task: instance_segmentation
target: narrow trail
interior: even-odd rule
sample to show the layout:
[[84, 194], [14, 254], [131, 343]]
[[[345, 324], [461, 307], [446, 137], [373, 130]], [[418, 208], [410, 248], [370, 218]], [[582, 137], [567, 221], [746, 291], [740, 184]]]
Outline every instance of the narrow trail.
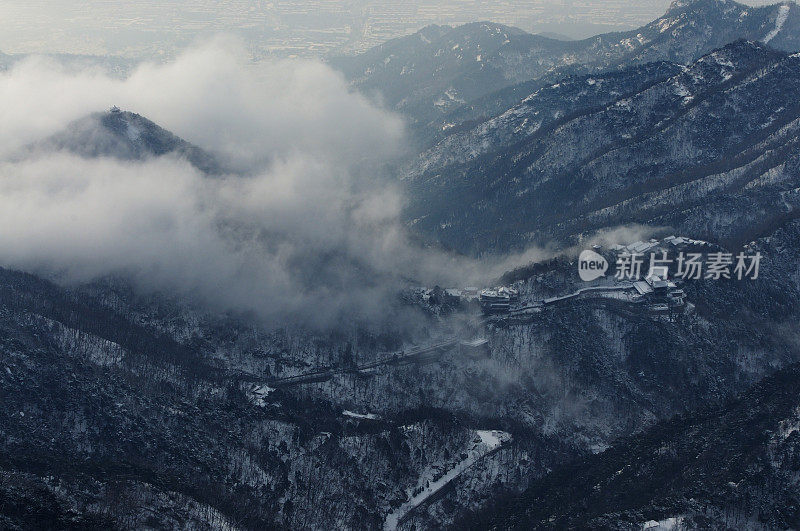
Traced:
[[475, 443], [469, 451], [466, 458], [461, 461], [435, 481], [427, 482], [422, 491], [388, 514], [384, 523], [383, 531], [393, 531], [417, 508], [424, 504], [467, 470], [478, 462], [501, 448], [507, 442], [511, 440], [510, 434], [498, 431], [480, 431], [475, 432], [480, 441]]

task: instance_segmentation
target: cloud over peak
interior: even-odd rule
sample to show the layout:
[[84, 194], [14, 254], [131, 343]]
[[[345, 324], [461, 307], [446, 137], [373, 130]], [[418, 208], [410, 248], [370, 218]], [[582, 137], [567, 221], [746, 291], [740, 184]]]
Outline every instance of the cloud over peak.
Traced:
[[[66, 282], [83, 282], [109, 275], [123, 275], [141, 288], [189, 296], [217, 309], [251, 312], [270, 322], [299, 321], [305, 324], [327, 325], [344, 316], [374, 316], [407, 278], [432, 283], [452, 283], [484, 272], [484, 265], [411, 245], [399, 220], [402, 196], [380, 173], [382, 163], [397, 155], [403, 140], [403, 121], [350, 90], [340, 75], [321, 63], [305, 61], [250, 62], [241, 47], [223, 38], [185, 53], [169, 64], [143, 64], [123, 80], [95, 71], [68, 71], [50, 61], [33, 58], [0, 75], [0, 220], [0, 265], [38, 272]], [[67, 126], [91, 113], [103, 111], [114, 105], [137, 112], [238, 169], [235, 173], [211, 177], [186, 160], [186, 150], [173, 149], [158, 157], [137, 149], [142, 133], [126, 129], [121, 141], [135, 156], [110, 156], [98, 149], [66, 149], [68, 141], [86, 142]], [[88, 131], [92, 142], [109, 131]], [[135, 124], [124, 124], [127, 129], [143, 127], [123, 112]]]

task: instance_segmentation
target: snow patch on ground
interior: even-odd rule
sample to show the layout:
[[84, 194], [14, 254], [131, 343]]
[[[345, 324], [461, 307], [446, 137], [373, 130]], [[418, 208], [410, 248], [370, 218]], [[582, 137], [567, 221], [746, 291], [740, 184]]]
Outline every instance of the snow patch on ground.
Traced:
[[660, 33], [664, 33], [670, 29], [678, 21], [675, 19], [671, 19], [665, 18], [658, 21], [656, 26], [659, 32]]
[[764, 37], [763, 43], [769, 43], [782, 30], [784, 25], [787, 20], [790, 10], [790, 6], [787, 4], [785, 4], [780, 6], [778, 14], [776, 20], [776, 25], [774, 29]]
[[778, 435], [781, 439], [785, 440], [790, 437], [793, 433], [800, 432], [800, 407], [795, 409], [793, 417], [785, 420], [780, 423], [778, 431]]
[[653, 520], [646, 522], [642, 525], [642, 530], [655, 531], [668, 531], [678, 529], [681, 525], [683, 521], [683, 517], [673, 517], [658, 521]]
[[720, 54], [714, 54], [714, 58], [717, 64], [723, 67], [727, 67], [733, 69], [736, 67], [730, 59], [725, 57]]
[[630, 111], [632, 107], [631, 106], [631, 100], [629, 99], [618, 100], [614, 105], [614, 107], [621, 110]]
[[589, 449], [592, 454], [598, 454], [603, 452], [609, 448], [610, 446], [606, 444], [600, 443], [590, 444]]
[[275, 389], [265, 385], [253, 384], [247, 391], [248, 400], [254, 405], [258, 407], [263, 407], [267, 405], [266, 399]]
[[446, 106], [455, 103], [459, 104], [467, 102], [458, 96], [458, 92], [452, 87], [450, 87], [444, 92], [442, 96], [437, 99], [434, 103], [435, 106], [440, 107]]
[[675, 87], [674, 92], [677, 96], [685, 98], [690, 96], [692, 94], [691, 93], [687, 87], [682, 84], [678, 82]]
[[510, 435], [504, 432], [494, 430], [490, 431], [480, 430], [476, 432], [481, 441], [489, 449], [486, 451], [490, 451], [500, 447], [504, 442], [510, 440]]
[[381, 417], [375, 414], [363, 414], [354, 412], [347, 410], [343, 410], [342, 415], [344, 416], [357, 419], [370, 420], [380, 420]]

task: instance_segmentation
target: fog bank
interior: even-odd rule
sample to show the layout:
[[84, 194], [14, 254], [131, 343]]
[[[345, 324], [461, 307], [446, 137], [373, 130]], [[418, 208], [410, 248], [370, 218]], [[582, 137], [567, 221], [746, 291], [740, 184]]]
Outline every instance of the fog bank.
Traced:
[[[403, 122], [349, 89], [341, 76], [320, 62], [280, 61], [252, 64], [238, 42], [220, 38], [165, 65], [144, 64], [123, 80], [98, 71], [70, 72], [49, 61], [33, 57], [0, 76], [0, 227], [0, 265], [28, 270], [65, 282], [82, 282], [120, 274], [142, 289], [190, 296], [216, 309], [249, 312], [271, 322], [297, 321], [324, 326], [345, 317], [375, 317], [409, 279], [423, 284], [460, 285], [487, 280], [509, 268], [542, 257], [536, 249], [515, 257], [479, 262], [412, 245], [399, 219], [403, 198], [390, 181], [379, 174], [382, 163], [396, 155], [403, 145]], [[64, 130], [73, 121], [114, 105], [137, 112], [218, 157], [238, 172], [211, 178], [174, 154], [134, 161], [107, 157], [82, 157], [60, 150], [26, 152], [20, 149]]]

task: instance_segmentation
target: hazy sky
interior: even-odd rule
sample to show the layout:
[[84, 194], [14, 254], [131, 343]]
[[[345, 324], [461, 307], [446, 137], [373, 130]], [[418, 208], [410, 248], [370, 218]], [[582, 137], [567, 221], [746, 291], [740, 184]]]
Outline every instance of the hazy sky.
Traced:
[[[318, 55], [335, 50], [358, 50], [410, 32], [429, 23], [452, 24], [478, 20], [488, 20], [515, 25], [530, 31], [548, 31], [583, 36], [621, 27], [635, 27], [656, 18], [668, 8], [669, 0], [307, 0], [139, 0], [135, 2], [111, 0], [3, 0], [0, 4], [0, 50], [9, 53], [49, 52], [123, 55], [130, 57], [151, 57], [175, 52], [205, 35], [227, 31], [243, 35], [256, 53], [278, 52], [283, 54]], [[775, 3], [763, 0], [747, 0], [752, 5]]]

